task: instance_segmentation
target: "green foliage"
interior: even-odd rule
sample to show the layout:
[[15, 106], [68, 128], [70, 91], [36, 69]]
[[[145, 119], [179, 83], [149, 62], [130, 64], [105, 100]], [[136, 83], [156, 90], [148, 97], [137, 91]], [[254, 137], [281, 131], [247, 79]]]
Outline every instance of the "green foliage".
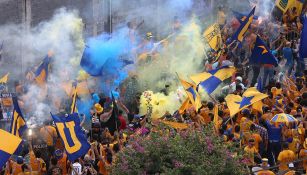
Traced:
[[200, 174], [204, 175], [208, 174], [221, 175], [233, 175], [248, 174], [243, 163], [239, 161], [242, 156], [241, 152], [235, 147], [233, 145], [227, 144], [220, 138], [216, 136], [210, 126], [200, 130], [190, 129], [185, 131], [167, 133], [166, 131], [152, 132], [146, 137], [137, 136], [132, 138], [127, 147], [117, 155], [116, 160], [112, 168], [112, 174], [119, 175], [157, 174], [174, 175], [178, 174], [189, 175], [196, 175]]

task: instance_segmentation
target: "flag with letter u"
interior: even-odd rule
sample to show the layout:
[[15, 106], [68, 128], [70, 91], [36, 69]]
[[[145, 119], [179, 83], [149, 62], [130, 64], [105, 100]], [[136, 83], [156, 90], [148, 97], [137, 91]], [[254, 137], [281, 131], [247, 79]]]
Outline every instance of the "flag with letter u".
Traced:
[[14, 108], [12, 117], [11, 122], [11, 124], [10, 133], [18, 137], [21, 137], [23, 133], [27, 128], [27, 126], [24, 118], [19, 107], [17, 97], [12, 97], [13, 101]]
[[72, 113], [74, 114], [70, 114], [66, 117], [67, 116], [56, 116], [51, 114], [51, 115], [56, 126], [59, 134], [64, 144], [65, 149], [67, 153], [68, 159], [72, 162], [78, 158], [79, 158], [87, 153], [90, 148], [90, 145], [87, 140], [84, 133], [82, 132], [80, 124], [80, 120], [77, 113]]
[[15, 152], [20, 145], [22, 141], [22, 139], [5, 131], [0, 129], [0, 164], [0, 168], [4, 166], [8, 160]]
[[215, 23], [206, 30], [203, 35], [206, 39], [208, 43], [213, 50], [218, 51], [221, 46], [221, 40], [222, 42], [221, 35], [221, 34], [219, 26], [217, 23]]

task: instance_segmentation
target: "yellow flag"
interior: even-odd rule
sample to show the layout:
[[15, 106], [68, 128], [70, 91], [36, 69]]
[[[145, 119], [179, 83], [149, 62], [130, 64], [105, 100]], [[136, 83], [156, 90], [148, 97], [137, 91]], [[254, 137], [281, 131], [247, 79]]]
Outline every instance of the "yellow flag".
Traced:
[[248, 89], [244, 92], [242, 97], [238, 95], [230, 94], [226, 96], [225, 100], [230, 111], [230, 116], [232, 117], [239, 112], [244, 109], [259, 101], [260, 101], [265, 98], [269, 96], [268, 95], [261, 93], [254, 87]]
[[302, 11], [304, 4], [301, 0], [295, 0], [292, 4], [291, 3], [289, 8], [292, 9], [294, 6], [296, 8], [299, 15], [300, 17], [300, 15], [302, 12]]
[[215, 50], [215, 51], [219, 50], [219, 49], [221, 46], [221, 42], [222, 42], [221, 38], [221, 34], [219, 26], [217, 23], [215, 23], [206, 30], [204, 31], [203, 36], [207, 41], [211, 48]]
[[254, 103], [252, 106], [253, 109], [261, 113], [263, 113], [262, 106], [263, 108], [263, 102], [261, 101], [257, 101], [259, 102]]
[[182, 115], [186, 109], [190, 108], [192, 105], [190, 102], [189, 98], [187, 98], [182, 104], [178, 111], [180, 115], [181, 114]]
[[161, 122], [175, 129], [187, 129], [188, 128], [188, 124], [184, 123], [182, 123], [167, 121], [161, 120]]
[[9, 73], [7, 73], [7, 74], [3, 76], [0, 80], [0, 83], [2, 83], [6, 84], [8, 80]]
[[294, 4], [296, 0], [276, 0], [275, 5], [284, 13]]

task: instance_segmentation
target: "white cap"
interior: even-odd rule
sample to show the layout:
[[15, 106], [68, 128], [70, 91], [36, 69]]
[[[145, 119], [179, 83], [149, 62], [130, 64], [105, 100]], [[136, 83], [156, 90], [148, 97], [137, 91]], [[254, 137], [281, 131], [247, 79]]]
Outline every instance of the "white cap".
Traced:
[[236, 76], [236, 80], [239, 80], [241, 83], [243, 81], [242, 77], [238, 76], [237, 78]]

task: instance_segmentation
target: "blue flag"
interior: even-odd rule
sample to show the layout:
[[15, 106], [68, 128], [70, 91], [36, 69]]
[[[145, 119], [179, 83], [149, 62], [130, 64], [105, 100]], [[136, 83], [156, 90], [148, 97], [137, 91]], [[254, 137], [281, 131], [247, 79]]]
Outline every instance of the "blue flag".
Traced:
[[63, 142], [65, 149], [67, 153], [68, 159], [72, 162], [77, 159], [86, 154], [90, 148], [90, 145], [87, 140], [84, 133], [82, 132], [80, 124], [80, 120], [77, 113], [72, 113], [74, 114], [70, 114], [66, 117], [67, 116], [56, 116], [51, 114], [52, 117], [57, 128], [59, 134]]
[[241, 42], [243, 41], [244, 35], [247, 31], [249, 27], [252, 22], [254, 17], [255, 9], [256, 8], [255, 6], [246, 18], [244, 18], [244, 20], [240, 22], [241, 24], [237, 31], [234, 34], [231, 38], [231, 40], [227, 43], [231, 43], [235, 40]]
[[252, 54], [250, 58], [249, 62], [253, 64], [271, 64], [275, 66], [278, 66], [278, 60], [275, 58], [270, 50], [261, 39], [258, 35], [252, 53]]
[[300, 46], [299, 50], [300, 58], [307, 58], [307, 15], [304, 15], [303, 19], [302, 23], [303, 21], [303, 28], [301, 33]]

